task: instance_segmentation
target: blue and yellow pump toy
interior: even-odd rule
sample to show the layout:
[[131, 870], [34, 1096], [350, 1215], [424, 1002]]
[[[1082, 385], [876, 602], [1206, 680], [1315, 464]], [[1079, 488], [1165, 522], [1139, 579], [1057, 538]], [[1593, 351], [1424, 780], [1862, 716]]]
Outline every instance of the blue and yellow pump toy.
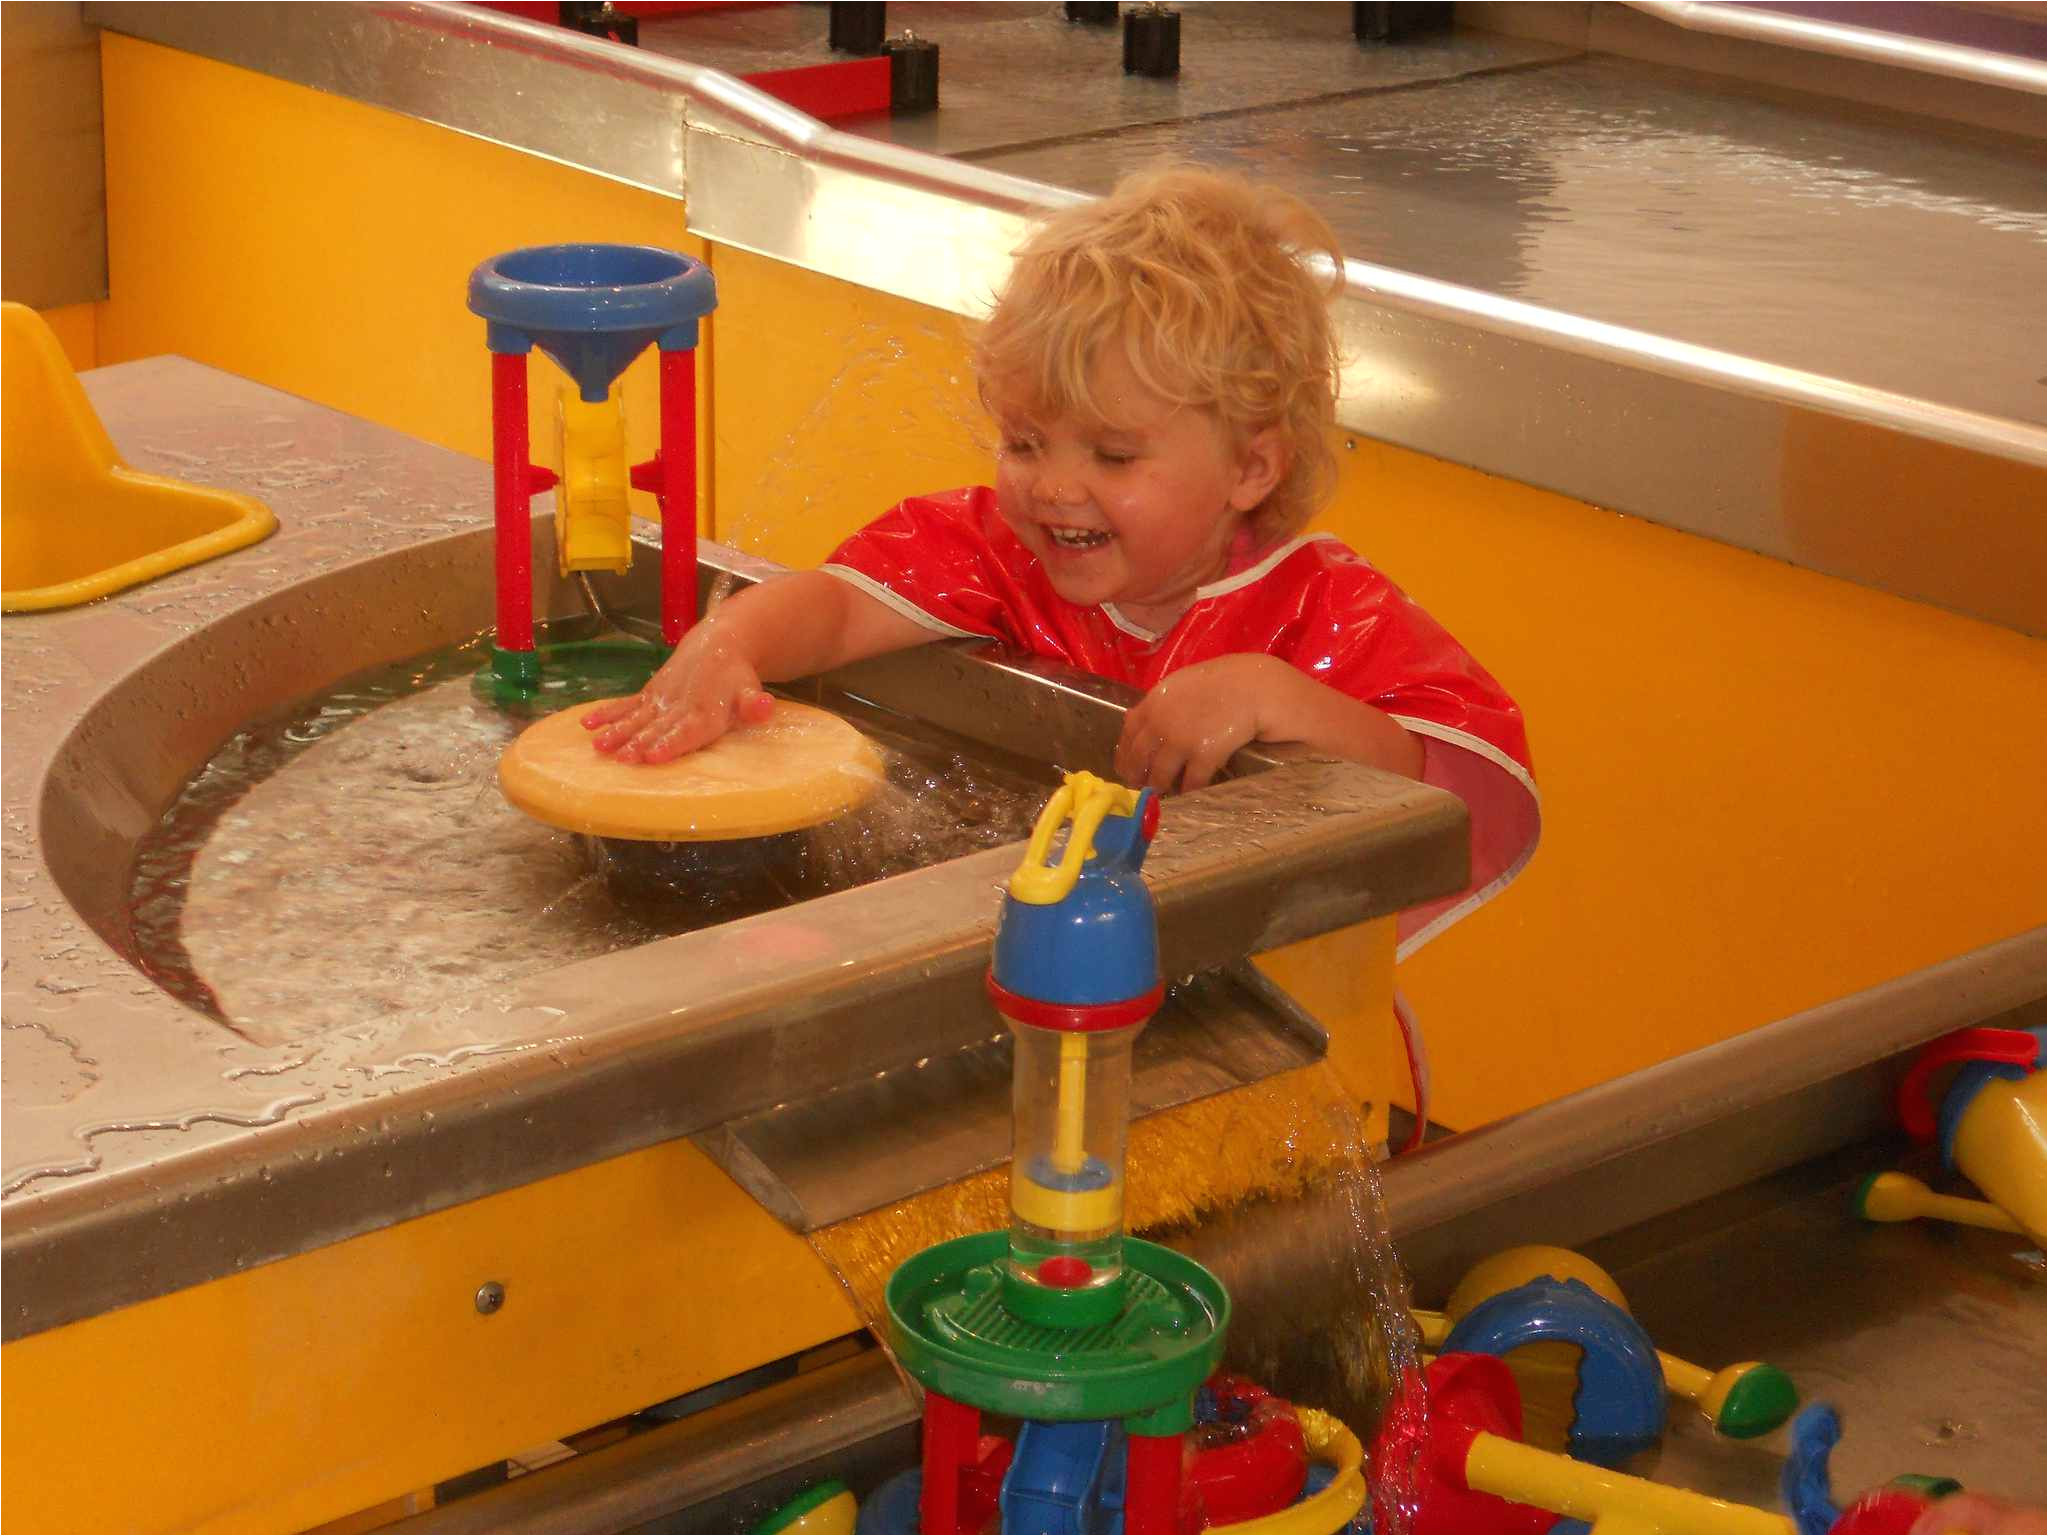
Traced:
[[[1333, 1531], [1346, 1527], [1366, 1500], [1360, 1443], [1338, 1422], [1217, 1374], [1231, 1313], [1224, 1286], [1190, 1258], [1123, 1233], [1125, 1159], [1133, 1043], [1163, 998], [1154, 910], [1139, 870], [1158, 822], [1158, 797], [1075, 772], [1047, 803], [1008, 888], [986, 984], [1014, 1039], [1011, 1227], [943, 1242], [903, 1261], [885, 1288], [892, 1346], [902, 1367], [925, 1387], [922, 1465], [880, 1486], [859, 1510], [859, 1530], [945, 1532]], [[1024, 1421], [1014, 1440], [983, 1431], [990, 1412]]]

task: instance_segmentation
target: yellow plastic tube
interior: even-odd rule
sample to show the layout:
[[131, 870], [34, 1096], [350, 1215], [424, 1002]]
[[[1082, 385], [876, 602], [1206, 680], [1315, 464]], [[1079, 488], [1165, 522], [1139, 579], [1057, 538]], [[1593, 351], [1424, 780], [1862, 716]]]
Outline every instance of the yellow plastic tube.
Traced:
[[1088, 1051], [1086, 1037], [1078, 1032], [1062, 1036], [1056, 1111], [1055, 1139], [1051, 1155], [1053, 1167], [1062, 1174], [1077, 1174], [1083, 1168], [1086, 1158], [1084, 1131]]
[[1608, 1470], [1487, 1433], [1475, 1435], [1464, 1471], [1469, 1488], [1586, 1521], [1594, 1532], [1685, 1533], [1718, 1536], [1722, 1533], [1780, 1533], [1792, 1536], [1798, 1525], [1783, 1515]]
[[2037, 1243], [2044, 1241], [2044, 1204], [2048, 1204], [2048, 1135], [2044, 1135], [2044, 1091], [2048, 1091], [2048, 1072], [2034, 1071], [2018, 1081], [1994, 1079], [1983, 1084], [1961, 1115], [1950, 1152], [1956, 1168], [1978, 1186], [1989, 1199], [2019, 1222]]

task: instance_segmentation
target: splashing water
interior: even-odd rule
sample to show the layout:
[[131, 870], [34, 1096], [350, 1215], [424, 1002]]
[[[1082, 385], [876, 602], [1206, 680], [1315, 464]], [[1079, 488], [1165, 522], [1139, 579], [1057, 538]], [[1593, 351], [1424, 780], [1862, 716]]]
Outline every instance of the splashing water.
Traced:
[[1020, 839], [1047, 787], [1018, 766], [971, 761], [953, 747], [915, 738], [901, 721], [862, 718], [861, 726], [884, 750], [886, 784], [861, 811], [809, 831], [730, 845], [632, 844], [577, 837], [531, 822], [503, 802], [495, 780], [497, 756], [521, 725], [474, 698], [468, 688], [481, 641], [359, 676], [285, 714], [249, 725], [215, 754], [139, 848], [131, 888], [132, 959], [163, 988], [262, 1045], [282, 1045], [558, 967]]
[[[1378, 1165], [1356, 1109], [1327, 1062], [1171, 1108], [1132, 1123], [1125, 1218], [1131, 1231], [1183, 1250], [1214, 1270], [1232, 1292], [1234, 1310], [1225, 1364], [1295, 1402], [1332, 1413], [1380, 1453], [1370, 1469], [1380, 1531], [1409, 1531], [1414, 1521], [1425, 1392], [1408, 1282], [1390, 1238]], [[986, 1171], [810, 1233], [810, 1242], [886, 1347], [884, 1286], [897, 1264], [935, 1242], [1008, 1224], [1007, 1166]]]

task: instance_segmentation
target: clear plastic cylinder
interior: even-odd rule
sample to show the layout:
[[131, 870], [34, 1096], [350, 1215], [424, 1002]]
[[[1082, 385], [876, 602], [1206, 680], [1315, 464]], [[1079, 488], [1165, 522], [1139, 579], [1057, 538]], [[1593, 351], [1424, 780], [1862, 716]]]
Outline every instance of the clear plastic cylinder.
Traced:
[[1005, 1291], [1013, 1309], [1047, 1322], [1084, 1321], [1091, 1312], [1120, 1305], [1123, 1287], [1123, 1198], [1133, 1045], [1143, 1022], [1101, 1031], [1072, 1031], [1044, 1028], [1008, 1019], [1015, 1038], [1010, 1249]]

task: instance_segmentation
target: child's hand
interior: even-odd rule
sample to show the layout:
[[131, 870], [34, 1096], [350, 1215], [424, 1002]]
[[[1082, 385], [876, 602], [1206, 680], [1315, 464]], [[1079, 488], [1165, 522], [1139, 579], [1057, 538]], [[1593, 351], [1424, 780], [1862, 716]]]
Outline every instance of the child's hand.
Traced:
[[1124, 783], [1167, 791], [1206, 787], [1235, 751], [1253, 741], [1298, 743], [1336, 756], [1419, 779], [1425, 759], [1420, 741], [1389, 714], [1327, 686], [1275, 656], [1247, 653], [1225, 656], [1186, 668], [1167, 677], [1127, 714], [1114, 762]]
[[1208, 785], [1235, 751], [1261, 736], [1262, 709], [1278, 692], [1303, 684], [1320, 687], [1284, 661], [1258, 653], [1224, 656], [1180, 670], [1160, 682], [1127, 714], [1114, 759], [1119, 779], [1127, 785], [1169, 792], [1176, 787], [1190, 791]]
[[753, 664], [720, 638], [712, 622], [696, 627], [637, 696], [598, 705], [582, 717], [584, 727], [594, 730], [593, 747], [626, 763], [662, 764], [710, 744], [736, 724], [767, 720], [774, 707]]

